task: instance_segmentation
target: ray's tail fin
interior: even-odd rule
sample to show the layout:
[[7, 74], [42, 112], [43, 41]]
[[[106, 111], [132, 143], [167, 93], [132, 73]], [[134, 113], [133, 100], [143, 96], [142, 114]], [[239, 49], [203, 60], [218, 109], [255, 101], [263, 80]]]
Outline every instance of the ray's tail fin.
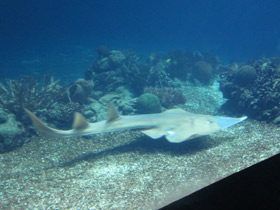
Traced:
[[84, 128], [89, 125], [88, 124], [84, 118], [80, 113], [75, 113], [74, 121], [73, 125], [73, 129], [69, 130], [60, 130], [52, 128], [47, 125], [43, 122], [31, 112], [29, 110], [24, 108], [24, 109], [31, 119], [33, 123], [33, 124], [39, 133], [44, 137], [53, 138], [64, 137], [75, 136], [75, 131]]
[[31, 112], [27, 109], [24, 108], [24, 109], [31, 119], [33, 124], [39, 133], [44, 137], [50, 137], [54, 138], [56, 137], [60, 137], [59, 132], [59, 130], [54, 129], [48, 126], [37, 117]]

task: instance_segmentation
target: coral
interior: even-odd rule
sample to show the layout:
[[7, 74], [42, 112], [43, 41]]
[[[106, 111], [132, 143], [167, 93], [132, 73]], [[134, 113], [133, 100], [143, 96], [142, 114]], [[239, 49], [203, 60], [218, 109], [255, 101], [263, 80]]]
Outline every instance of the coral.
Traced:
[[7, 113], [2, 110], [0, 110], [0, 124], [2, 124], [6, 122], [7, 122], [8, 118]]
[[170, 52], [164, 57], [164, 60], [168, 62], [169, 64], [168, 68], [165, 70], [170, 74], [171, 78], [179, 78], [183, 80], [187, 80], [189, 75], [191, 71], [191, 67], [193, 63], [194, 57], [192, 53], [189, 53], [178, 50]]
[[111, 71], [100, 73], [91, 72], [91, 75], [93, 75], [93, 79], [92, 79], [95, 85], [95, 90], [101, 91], [104, 93], [113, 91], [120, 86], [126, 85], [125, 84], [125, 79], [123, 78], [121, 73], [120, 70], [114, 70], [116, 71]]
[[102, 58], [100, 57], [96, 58], [91, 68], [86, 71], [85, 76], [86, 80], [93, 80], [95, 85], [95, 90], [101, 90], [105, 92], [113, 91], [117, 88], [121, 86], [126, 86], [136, 93], [142, 92], [145, 85], [148, 73], [148, 68], [138, 60], [141, 59], [132, 51], [118, 51], [112, 50], [110, 56]]
[[55, 80], [49, 75], [45, 75], [42, 77], [37, 78], [30, 76], [28, 76], [18, 80], [6, 80], [6, 85], [0, 83], [0, 106], [12, 113], [16, 115], [17, 120], [22, 120], [23, 113], [23, 107], [27, 108], [31, 110], [35, 110], [44, 108], [48, 109], [53, 103], [55, 101], [60, 97], [61, 91], [61, 86], [58, 86], [59, 80]]
[[195, 78], [204, 83], [209, 83], [210, 79], [213, 75], [217, 74], [219, 70], [220, 64], [221, 63], [219, 58], [209, 53], [202, 53], [198, 51], [190, 52], [185, 52], [178, 50], [168, 53], [164, 58], [164, 60], [169, 63], [169, 67], [165, 70], [170, 74], [171, 78], [178, 78], [182, 80], [188, 80], [192, 77]]
[[101, 45], [97, 47], [96, 51], [99, 57], [104, 58], [105, 57], [109, 57], [111, 54], [111, 52], [109, 48], [105, 46]]
[[157, 95], [159, 97], [161, 105], [167, 108], [171, 108], [175, 105], [181, 104], [185, 104], [186, 102], [186, 98], [182, 92], [168, 88], [147, 87], [146, 87], [143, 92], [150, 93]]
[[137, 108], [139, 113], [147, 114], [150, 113], [157, 113], [161, 112], [161, 107], [159, 98], [155, 95], [150, 93], [143, 93], [139, 98], [137, 104]]
[[149, 72], [146, 82], [146, 86], [150, 86], [161, 87], [161, 88], [166, 87], [171, 87], [176, 85], [174, 83], [169, 76], [169, 73], [166, 72], [166, 70], [169, 64], [165, 61], [163, 60], [161, 60], [155, 64], [151, 66], [150, 65]]
[[[228, 110], [236, 112], [240, 112], [249, 116], [256, 119], [271, 122], [277, 118], [280, 114], [280, 65], [268, 59], [263, 58], [257, 61], [252, 61], [245, 65], [243, 65], [239, 68], [233, 68], [225, 69], [221, 74], [221, 81], [220, 88], [226, 98], [229, 99], [223, 108], [226, 112]], [[240, 74], [242, 76], [236, 76]]]
[[195, 63], [192, 69], [192, 76], [196, 79], [203, 83], [204, 84], [210, 84], [211, 79], [213, 75], [213, 69], [211, 64], [202, 60], [200, 60]]
[[92, 67], [85, 72], [85, 78], [88, 80], [93, 80], [95, 85], [95, 90], [107, 92], [112, 91], [121, 86], [125, 86], [131, 90], [134, 93], [138, 95], [143, 93], [143, 88], [148, 86], [160, 88], [172, 88], [177, 86], [177, 83], [171, 78], [177, 78], [184, 81], [191, 80], [191, 78], [195, 78], [206, 85], [210, 84], [211, 80], [218, 72], [220, 61], [217, 57], [210, 54], [197, 52], [187, 52], [177, 51], [171, 52], [164, 56], [153, 54], [149, 57], [147, 63], [140, 62], [140, 57], [138, 56], [131, 50], [121, 51], [112, 50], [108, 56], [101, 56], [97, 57], [92, 66]]
[[37, 78], [30, 76], [28, 76], [18, 80], [6, 80], [6, 84], [0, 83], [0, 106], [1, 110], [0, 139], [0, 152], [6, 152], [11, 150], [24, 144], [28, 139], [32, 132], [32, 129], [30, 128], [31, 122], [24, 112], [23, 108], [27, 108], [33, 111], [35, 110], [50, 109], [54, 102], [60, 99], [62, 91], [62, 87], [58, 85], [58, 80], [55, 81], [50, 75], [46, 75]]
[[65, 89], [65, 95], [67, 96], [68, 102], [73, 103], [71, 102], [76, 102], [80, 104], [86, 103], [88, 97], [93, 90], [94, 84], [92, 80], [78, 79], [74, 82], [74, 83], [67, 86], [68, 87], [63, 89]]
[[[37, 116], [40, 116], [41, 118], [42, 114], [47, 118], [46, 121], [53, 124], [55, 127], [59, 127], [63, 129], [70, 129], [72, 124], [73, 118], [75, 112], [81, 112], [82, 110], [82, 106], [78, 103], [71, 102], [66, 104], [64, 103], [54, 103], [52, 107], [48, 110], [47, 109], [47, 113], [42, 113]], [[55, 122], [55, 124], [52, 123]]]
[[[127, 54], [120, 51], [112, 50], [108, 56], [99, 56], [94, 62], [90, 70], [89, 71], [97, 73], [103, 73], [105, 72], [114, 70], [118, 68], [123, 65], [123, 63], [127, 62], [128, 59], [130, 59], [128, 55], [127, 57]], [[90, 78], [85, 78], [88, 79], [92, 79]]]
[[[56, 127], [69, 128], [72, 122], [74, 112], [82, 110], [82, 105], [86, 103], [89, 95], [93, 89], [93, 81], [88, 81], [83, 79], [79, 79], [72, 84], [63, 86], [58, 85], [59, 80], [55, 80], [49, 75], [44, 75], [44, 76], [35, 78], [35, 77], [30, 76], [17, 80], [7, 80], [5, 85], [0, 83], [0, 118], [1, 128], [12, 120], [6, 116], [15, 116], [15, 120], [14, 127], [18, 126], [23, 131], [11, 130], [10, 134], [3, 137], [0, 136], [0, 140], [3, 148], [14, 148], [21, 145], [26, 137], [30, 136], [34, 131], [30, 120], [22, 108], [27, 108], [32, 111], [46, 122], [51, 124]], [[54, 122], [57, 124], [52, 124]], [[6, 140], [1, 140], [1, 138]]]
[[[95, 60], [91, 68], [85, 72], [85, 79], [94, 81], [95, 86], [95, 90], [101, 91], [104, 93], [113, 91], [121, 86], [125, 86], [136, 95], [143, 93], [143, 88], [148, 86], [160, 88], [170, 88], [177, 87], [178, 84], [172, 79], [176, 78], [182, 81], [192, 80], [190, 78], [195, 78], [208, 85], [213, 77], [217, 74], [220, 65], [220, 61], [215, 55], [204, 53], [203, 55], [200, 51], [190, 52], [177, 51], [171, 52], [164, 56], [157, 54], [152, 54], [148, 59], [146, 63], [141, 62], [141, 58], [135, 54], [132, 50], [127, 50], [121, 51], [111, 50], [110, 54], [101, 52], [98, 54], [100, 54]], [[101, 48], [102, 52], [105, 49]]]
[[254, 67], [249, 65], [243, 65], [245, 66], [241, 66], [235, 73], [235, 79], [236, 83], [237, 83], [241, 86], [246, 86], [252, 84], [254, 84], [253, 83], [257, 77], [257, 75], [256, 71]]
[[116, 68], [120, 67], [123, 63], [129, 61], [129, 56], [127, 54], [120, 51], [115, 51], [114, 49], [111, 53], [111, 55], [109, 57], [109, 64], [111, 68]]
[[279, 66], [280, 64], [280, 57], [272, 57], [271, 60], [271, 64], [276, 65], [274, 66]]

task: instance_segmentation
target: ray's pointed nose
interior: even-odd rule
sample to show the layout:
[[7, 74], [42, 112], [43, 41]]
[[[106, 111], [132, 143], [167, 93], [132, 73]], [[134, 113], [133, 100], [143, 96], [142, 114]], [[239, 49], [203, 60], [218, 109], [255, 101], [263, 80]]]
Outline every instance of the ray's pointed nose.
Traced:
[[241, 117], [242, 118], [238, 118], [224, 117], [216, 116], [214, 117], [215, 119], [217, 124], [223, 129], [230, 127], [247, 119], [247, 116]]

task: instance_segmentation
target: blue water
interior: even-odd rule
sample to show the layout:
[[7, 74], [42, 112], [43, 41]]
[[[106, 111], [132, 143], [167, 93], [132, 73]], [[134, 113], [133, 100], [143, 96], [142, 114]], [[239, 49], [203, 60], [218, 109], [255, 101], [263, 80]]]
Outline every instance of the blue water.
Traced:
[[178, 49], [189, 51], [199, 50], [205, 52], [210, 52], [219, 56], [224, 63], [236, 62], [244, 62], [250, 59], [256, 59], [262, 56], [280, 56], [280, 0], [237, 0], [233, 1], [225, 0], [143, 0], [139, 1], [123, 0], [118, 1], [114, 0], [57, 0], [39, 1], [35, 0], [17, 1], [13, 0], [7, 1], [0, 1], [0, 78], [12, 78], [28, 74], [39, 74], [50, 71], [69, 80], [83, 76], [85, 70], [89, 68], [94, 59], [96, 46], [104, 45], [117, 50], [132, 48], [140, 55], [146, 57], [152, 52], [159, 52], [163, 53], [171, 50]]
[[[24, 144], [35, 132], [27, 115], [23, 113], [22, 107], [28, 108], [48, 124], [59, 129], [69, 129], [74, 110], [83, 113], [89, 122], [105, 118], [107, 108], [104, 104], [110, 101], [115, 101], [121, 114], [130, 115], [140, 110], [134, 100], [144, 92], [143, 88], [154, 88], [159, 84], [167, 88], [161, 90], [172, 106], [183, 96], [184, 102], [178, 104], [188, 111], [204, 114], [215, 114], [225, 101], [221, 93], [214, 89], [218, 87], [216, 82], [212, 88], [187, 86], [188, 83], [173, 82], [167, 75], [172, 72], [171, 78], [176, 77], [196, 84], [199, 79], [201, 84], [210, 85], [214, 72], [218, 62], [210, 56], [206, 59], [201, 59], [200, 55], [210, 55], [202, 52], [208, 52], [218, 56], [223, 64], [240, 63], [263, 57], [280, 56], [280, 0], [20, 0], [0, 0], [0, 80], [21, 78], [25, 75], [41, 75], [50, 72], [66, 86], [54, 90], [47, 89], [41, 90], [40, 85], [33, 87], [31, 81], [22, 80], [20, 85], [13, 90], [9, 89], [0, 94], [4, 102], [0, 103], [1, 119], [0, 152], [7, 152], [0, 157], [0, 169], [1, 184], [0, 203], [1, 209], [36, 209], [72, 207], [73, 209], [94, 208], [106, 209], [110, 208], [129, 209], [174, 201], [175, 196], [189, 194], [229, 175], [279, 153], [279, 129], [272, 125], [249, 120], [252, 118], [279, 122], [279, 75], [277, 70], [280, 60], [276, 59], [271, 65], [265, 60], [250, 66], [241, 66], [244, 70], [232, 76], [228, 68], [227, 80], [223, 88], [229, 99], [229, 108], [233, 107], [239, 116], [249, 115], [249, 119], [229, 131], [225, 131], [203, 139], [195, 139], [179, 144], [172, 144], [163, 139], [154, 140], [134, 132], [91, 136], [86, 139], [55, 140], [38, 138], [32, 138], [28, 144]], [[73, 81], [84, 76], [86, 70], [91, 67], [97, 56], [96, 49], [101, 45], [113, 50], [133, 49], [144, 62], [151, 53], [157, 52], [163, 54], [178, 49], [196, 53], [176, 58], [176, 53], [159, 61], [152, 66], [153, 60], [144, 68], [138, 63], [134, 64], [134, 57], [128, 53], [131, 59], [126, 66], [122, 62], [111, 62], [119, 59], [117, 52], [107, 63], [109, 68], [103, 68], [102, 63], [88, 72], [94, 83], [82, 80], [78, 84], [68, 85]], [[225, 127], [224, 118], [219, 117], [219, 124]]]

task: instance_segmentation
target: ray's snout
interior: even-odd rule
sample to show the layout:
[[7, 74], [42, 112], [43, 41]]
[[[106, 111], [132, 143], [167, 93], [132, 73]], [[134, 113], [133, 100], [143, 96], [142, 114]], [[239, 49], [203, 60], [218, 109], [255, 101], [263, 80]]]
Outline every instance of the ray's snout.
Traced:
[[248, 118], [246, 117], [248, 116], [240, 117], [242, 118], [238, 118], [224, 117], [217, 116], [213, 117], [215, 118], [217, 124], [223, 129], [230, 127]]

